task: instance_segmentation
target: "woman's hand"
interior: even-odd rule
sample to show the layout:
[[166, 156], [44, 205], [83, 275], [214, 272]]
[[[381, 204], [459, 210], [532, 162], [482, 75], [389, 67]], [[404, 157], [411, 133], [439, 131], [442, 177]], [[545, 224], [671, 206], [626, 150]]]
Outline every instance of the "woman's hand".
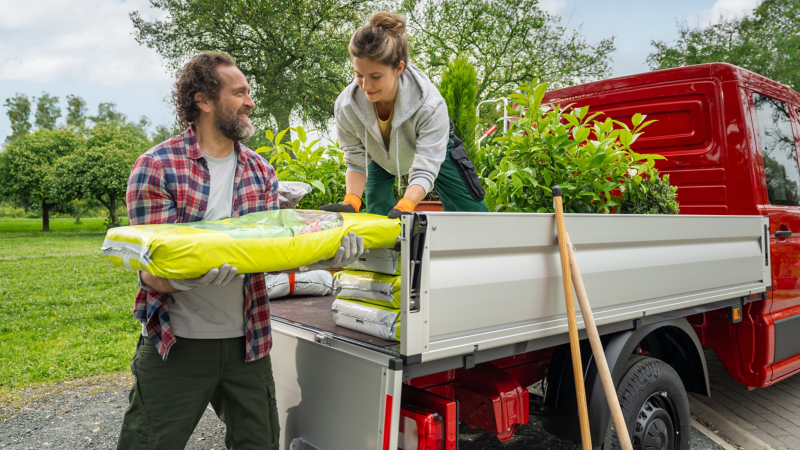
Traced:
[[357, 213], [360, 208], [362, 203], [360, 198], [354, 194], [347, 194], [342, 204], [337, 203], [333, 204], [324, 205], [318, 208], [321, 210], [334, 212], [345, 213]]
[[388, 218], [393, 219], [397, 218], [404, 212], [409, 212], [414, 210], [416, 206], [425, 197], [426, 193], [424, 189], [420, 185], [412, 184], [406, 190], [404, 196], [388, 214]]

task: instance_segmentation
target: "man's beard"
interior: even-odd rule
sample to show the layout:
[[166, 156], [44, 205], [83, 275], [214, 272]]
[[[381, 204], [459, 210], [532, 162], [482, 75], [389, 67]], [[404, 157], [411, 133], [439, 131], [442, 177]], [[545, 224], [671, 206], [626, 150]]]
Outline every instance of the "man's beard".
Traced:
[[238, 115], [222, 107], [219, 107], [215, 109], [214, 126], [220, 131], [222, 135], [231, 140], [246, 143], [254, 134], [256, 130], [248, 118], [246, 123], [241, 121]]

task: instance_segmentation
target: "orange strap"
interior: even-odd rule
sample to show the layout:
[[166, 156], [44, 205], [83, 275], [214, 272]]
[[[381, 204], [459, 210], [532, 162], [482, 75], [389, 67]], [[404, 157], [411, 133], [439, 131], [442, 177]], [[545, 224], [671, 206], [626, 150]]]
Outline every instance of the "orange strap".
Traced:
[[356, 211], [357, 212], [358, 212], [362, 204], [362, 203], [361, 199], [356, 195], [351, 193], [350, 194], [346, 194], [344, 198], [343, 204], [348, 204], [353, 206]]
[[395, 209], [406, 212], [414, 211], [415, 207], [414, 201], [412, 199], [407, 197], [403, 197], [397, 204], [394, 208]]
[[288, 274], [289, 279], [289, 283], [290, 289], [289, 295], [291, 295], [294, 293], [295, 287], [295, 273], [292, 273]]

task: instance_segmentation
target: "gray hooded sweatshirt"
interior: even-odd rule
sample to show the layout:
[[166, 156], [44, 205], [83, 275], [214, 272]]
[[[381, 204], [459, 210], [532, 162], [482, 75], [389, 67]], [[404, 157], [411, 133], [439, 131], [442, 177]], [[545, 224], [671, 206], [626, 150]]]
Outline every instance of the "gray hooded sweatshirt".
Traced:
[[426, 193], [430, 190], [444, 160], [449, 139], [449, 121], [446, 103], [436, 87], [422, 71], [409, 64], [398, 79], [397, 96], [395, 102], [389, 148], [387, 149], [382, 138], [374, 106], [354, 81], [337, 98], [334, 111], [339, 143], [345, 154], [347, 171], [367, 174], [368, 161], [373, 160], [386, 171], [396, 176], [408, 173], [410, 185], [420, 185]]

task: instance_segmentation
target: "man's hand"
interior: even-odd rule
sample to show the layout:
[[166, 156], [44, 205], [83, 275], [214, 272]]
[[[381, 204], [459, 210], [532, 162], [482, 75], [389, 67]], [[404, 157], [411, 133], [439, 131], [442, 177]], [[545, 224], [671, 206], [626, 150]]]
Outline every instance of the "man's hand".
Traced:
[[415, 206], [414, 200], [407, 197], [403, 197], [397, 204], [388, 214], [388, 219], [394, 219], [399, 218], [402, 212], [409, 212], [414, 210]]
[[353, 264], [359, 257], [367, 252], [364, 248], [363, 238], [351, 231], [343, 237], [340, 248], [337, 251], [333, 258], [317, 262], [300, 268], [301, 271], [337, 268], [342, 268]]
[[[225, 264], [217, 268], [210, 269], [204, 276], [198, 278], [184, 279], [169, 279], [168, 282], [173, 288], [184, 291], [199, 287], [216, 286], [222, 286], [227, 284], [237, 276], [238, 268]], [[238, 275], [240, 278], [244, 275]]]
[[322, 206], [318, 209], [322, 210], [334, 212], [345, 213], [357, 213], [360, 208], [362, 204], [361, 200], [357, 195], [353, 194], [347, 194], [344, 199], [343, 204], [330, 204]]

